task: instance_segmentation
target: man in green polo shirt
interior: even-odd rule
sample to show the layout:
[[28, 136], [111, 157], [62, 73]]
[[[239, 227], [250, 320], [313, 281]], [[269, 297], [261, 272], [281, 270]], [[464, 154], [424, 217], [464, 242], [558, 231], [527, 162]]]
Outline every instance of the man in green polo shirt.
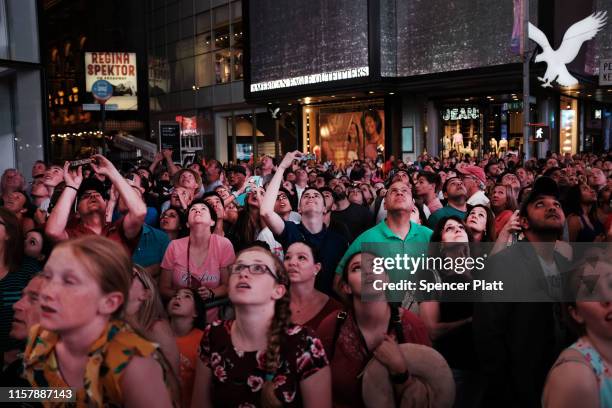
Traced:
[[384, 205], [387, 212], [387, 216], [384, 221], [367, 230], [357, 237], [347, 250], [336, 269], [335, 288], [337, 288], [344, 268], [349, 259], [356, 253], [374, 247], [377, 256], [393, 257], [398, 254], [406, 254], [411, 257], [418, 257], [427, 252], [427, 247], [432, 233], [430, 229], [410, 221], [410, 216], [413, 206], [411, 187], [402, 181], [395, 181], [390, 186], [385, 197]]
[[467, 212], [467, 190], [460, 177], [453, 177], [448, 179], [447, 179], [443, 186], [443, 192], [444, 196], [447, 200], [447, 205], [431, 214], [428, 220], [428, 224], [430, 228], [435, 229], [436, 224], [443, 218], [451, 216], [457, 216], [462, 219], [465, 219]]

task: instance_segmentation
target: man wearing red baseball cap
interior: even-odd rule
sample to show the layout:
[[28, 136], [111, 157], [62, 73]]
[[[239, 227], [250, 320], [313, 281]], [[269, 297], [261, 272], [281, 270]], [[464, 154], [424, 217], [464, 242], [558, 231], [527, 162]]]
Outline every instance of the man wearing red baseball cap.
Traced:
[[467, 204], [470, 206], [481, 204], [482, 205], [489, 206], [490, 202], [484, 192], [486, 185], [486, 178], [484, 170], [480, 167], [475, 165], [464, 165], [458, 164], [456, 169], [462, 176], [463, 182], [466, 188], [468, 197]]

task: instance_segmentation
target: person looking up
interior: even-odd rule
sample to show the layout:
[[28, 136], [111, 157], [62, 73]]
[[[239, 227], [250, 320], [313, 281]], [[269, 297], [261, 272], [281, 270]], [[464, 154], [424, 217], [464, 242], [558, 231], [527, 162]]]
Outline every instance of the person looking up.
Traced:
[[302, 218], [300, 224], [296, 224], [290, 221], [286, 221], [274, 211], [274, 206], [283, 177], [284, 171], [291, 166], [294, 159], [302, 156], [301, 152], [295, 151], [286, 154], [273, 177], [263, 198], [260, 211], [262, 218], [285, 250], [294, 242], [302, 240], [308, 242], [320, 252], [324, 272], [318, 275], [316, 285], [317, 289], [329, 295], [334, 295], [333, 284], [334, 277], [333, 272], [344, 251], [348, 246], [347, 240], [335, 232], [328, 229], [324, 224], [325, 204], [323, 195], [317, 189], [311, 188], [305, 189], [299, 202], [299, 212]]
[[[127, 213], [115, 222], [111, 223], [106, 222], [106, 192], [102, 183], [95, 179], [83, 179], [81, 166], [74, 170], [70, 170], [68, 161], [64, 167], [64, 177], [66, 186], [63, 191], [45, 226], [45, 233], [52, 241], [57, 242], [85, 235], [98, 235], [105, 236], [122, 244], [131, 254], [135, 249], [145, 220], [147, 209], [145, 204], [108, 159], [101, 155], [94, 155], [91, 165], [94, 171], [109, 178], [121, 198], [128, 207]], [[79, 216], [76, 224], [68, 226], [69, 219], [75, 199], [77, 212]]]
[[[164, 379], [173, 376], [165, 362], [156, 345], [139, 336], [121, 319], [126, 306], [131, 282], [131, 262], [128, 255], [119, 244], [106, 238], [94, 235], [89, 235], [63, 242], [55, 247], [42, 273], [44, 283], [40, 292], [40, 323], [31, 328], [28, 345], [24, 354], [24, 376], [33, 387], [70, 387], [75, 390], [77, 406], [100, 405], [106, 404], [129, 407], [154, 407], [167, 408], [172, 406], [170, 387], [164, 383]], [[99, 370], [104, 365], [107, 370]], [[139, 390], [147, 392], [133, 392]]]
[[[330, 369], [322, 344], [309, 328], [291, 324], [289, 278], [282, 264], [270, 251], [258, 246], [253, 246], [240, 252], [231, 268], [229, 283], [229, 297], [235, 309], [235, 319], [208, 325], [203, 333], [196, 370], [192, 407], [224, 405], [231, 406], [302, 406], [308, 408], [328, 408], [332, 406]], [[240, 381], [227, 381], [231, 378], [244, 379]]]
[[445, 206], [432, 214], [428, 219], [428, 223], [431, 228], [434, 228], [439, 220], [445, 217], [454, 216], [464, 219], [467, 213], [467, 191], [461, 177], [449, 177], [443, 185], [442, 191], [447, 202]]

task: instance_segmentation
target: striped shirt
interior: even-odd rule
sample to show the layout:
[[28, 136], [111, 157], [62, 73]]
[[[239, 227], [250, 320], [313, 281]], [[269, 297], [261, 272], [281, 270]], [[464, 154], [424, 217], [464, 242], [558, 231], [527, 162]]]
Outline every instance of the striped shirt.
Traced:
[[13, 306], [21, 297], [23, 289], [26, 287], [31, 277], [42, 269], [41, 265], [35, 260], [25, 256], [20, 269], [14, 272], [9, 272], [4, 278], [0, 280], [0, 351], [10, 350], [15, 348], [19, 345], [17, 341], [9, 339], [9, 334], [14, 313]]

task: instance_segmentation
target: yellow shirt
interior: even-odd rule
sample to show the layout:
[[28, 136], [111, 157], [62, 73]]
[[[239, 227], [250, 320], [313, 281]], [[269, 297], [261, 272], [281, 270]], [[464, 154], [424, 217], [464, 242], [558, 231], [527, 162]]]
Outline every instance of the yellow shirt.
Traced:
[[[134, 332], [130, 326], [124, 322], [117, 320], [112, 320], [108, 324], [104, 332], [91, 346], [85, 371], [84, 388], [76, 389], [76, 407], [99, 407], [116, 405], [121, 406], [123, 400], [121, 386], [122, 375], [133, 356], [147, 357], [153, 355], [160, 363], [164, 367], [163, 359], [157, 349], [157, 345], [144, 339]], [[39, 325], [35, 325], [30, 332], [24, 358], [24, 376], [33, 387], [69, 387], [63, 379], [59, 370], [55, 352], [55, 347], [58, 341], [58, 337], [56, 333], [42, 329]], [[44, 407], [54, 407], [75, 406], [74, 403], [45, 402]]]

